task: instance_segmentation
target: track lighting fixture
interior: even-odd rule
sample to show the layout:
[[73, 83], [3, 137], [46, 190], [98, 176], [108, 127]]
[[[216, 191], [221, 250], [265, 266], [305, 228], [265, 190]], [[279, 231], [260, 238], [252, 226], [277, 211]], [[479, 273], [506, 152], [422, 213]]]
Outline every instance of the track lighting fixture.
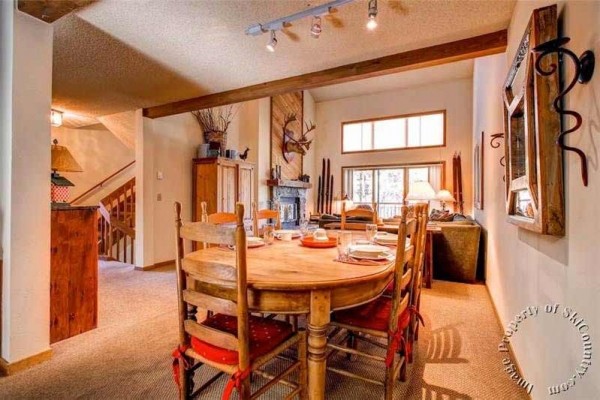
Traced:
[[377, 0], [369, 0], [368, 7], [368, 20], [367, 25], [366, 25], [369, 30], [373, 30], [378, 26], [376, 18], [378, 13]]
[[320, 35], [322, 31], [321, 18], [320, 16], [314, 16], [310, 32], [312, 37], [316, 39], [319, 38]]
[[270, 39], [266, 46], [266, 49], [271, 52], [274, 52], [277, 44], [277, 40], [276, 35], [274, 30], [271, 30], [270, 33]]

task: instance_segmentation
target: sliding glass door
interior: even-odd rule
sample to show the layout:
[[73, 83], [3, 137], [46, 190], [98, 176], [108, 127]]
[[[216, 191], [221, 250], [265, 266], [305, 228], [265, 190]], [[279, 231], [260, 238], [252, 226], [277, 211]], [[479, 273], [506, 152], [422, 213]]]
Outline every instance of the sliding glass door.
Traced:
[[405, 203], [404, 198], [408, 192], [411, 183], [418, 181], [429, 181], [436, 192], [441, 189], [443, 174], [443, 163], [434, 163], [436, 164], [359, 167], [343, 167], [343, 190], [352, 200], [355, 205], [370, 205], [377, 203], [379, 216], [384, 219], [399, 215], [401, 206]]

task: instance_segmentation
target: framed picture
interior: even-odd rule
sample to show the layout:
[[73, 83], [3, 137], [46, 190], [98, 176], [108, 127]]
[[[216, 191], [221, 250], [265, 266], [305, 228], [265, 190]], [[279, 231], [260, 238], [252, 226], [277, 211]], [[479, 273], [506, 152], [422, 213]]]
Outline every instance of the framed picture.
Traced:
[[482, 130], [480, 137], [475, 145], [474, 150], [473, 158], [474, 170], [474, 205], [476, 209], [483, 210], [484, 206], [484, 145], [483, 147], [484, 139], [484, 133]]

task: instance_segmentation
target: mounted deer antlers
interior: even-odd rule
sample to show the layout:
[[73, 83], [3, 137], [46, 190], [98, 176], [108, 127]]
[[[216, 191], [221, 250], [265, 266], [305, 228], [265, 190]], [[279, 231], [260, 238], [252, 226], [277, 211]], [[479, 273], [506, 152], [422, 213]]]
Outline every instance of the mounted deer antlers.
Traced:
[[316, 125], [312, 121], [309, 123], [304, 122], [304, 130], [301, 134], [299, 139], [295, 139], [295, 135], [294, 132], [288, 129], [288, 125], [292, 122], [297, 121], [296, 114], [290, 112], [285, 118], [283, 128], [283, 148], [284, 158], [289, 162], [293, 158], [288, 156], [289, 153], [297, 153], [303, 155], [305, 155], [310, 148], [312, 141], [307, 139], [307, 134], [315, 129]]

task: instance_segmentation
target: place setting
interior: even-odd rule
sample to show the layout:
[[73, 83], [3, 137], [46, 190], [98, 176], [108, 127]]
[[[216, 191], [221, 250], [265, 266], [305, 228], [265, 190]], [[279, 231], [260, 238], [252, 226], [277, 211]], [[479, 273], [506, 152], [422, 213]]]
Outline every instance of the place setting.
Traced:
[[337, 241], [338, 256], [335, 261], [351, 264], [364, 265], [383, 265], [395, 260], [395, 251], [386, 246], [379, 245], [374, 242], [375, 235], [372, 230], [367, 230], [367, 239], [359, 238], [355, 240], [352, 231], [339, 231]]

